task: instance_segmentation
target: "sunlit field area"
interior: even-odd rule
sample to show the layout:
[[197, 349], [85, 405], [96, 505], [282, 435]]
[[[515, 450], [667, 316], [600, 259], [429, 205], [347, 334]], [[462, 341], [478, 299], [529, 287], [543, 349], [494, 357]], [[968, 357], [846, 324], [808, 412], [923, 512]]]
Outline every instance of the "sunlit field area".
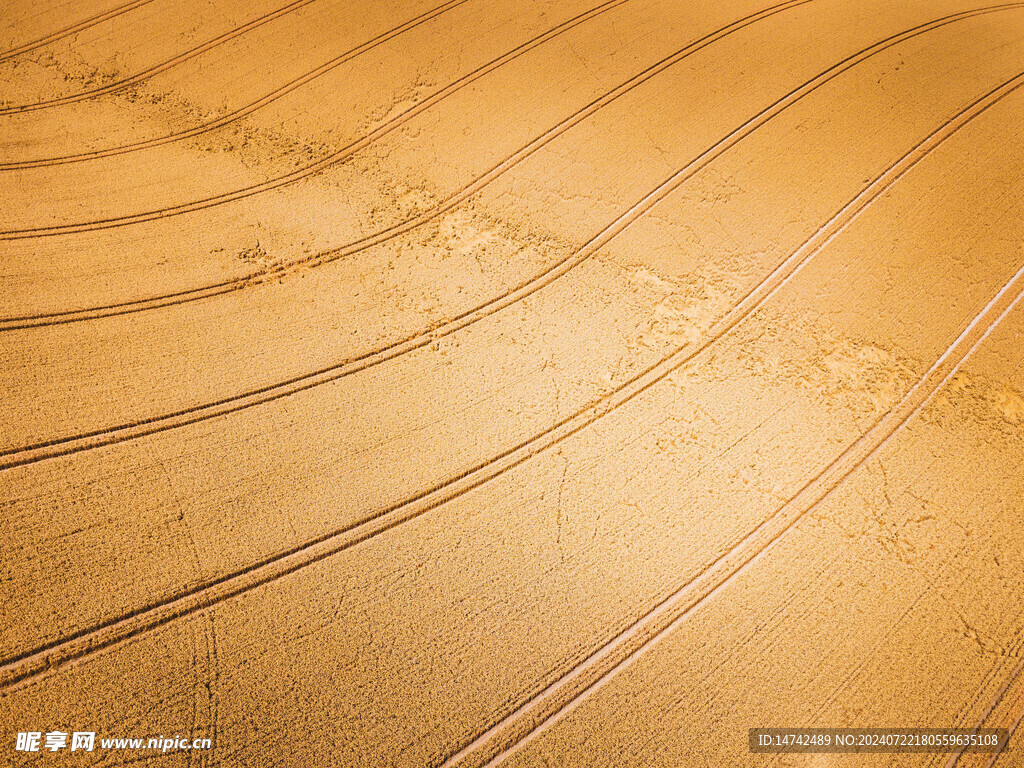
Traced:
[[[1024, 3], [974, 0], [506, 0], [4, 0], [0, 19], [0, 765], [438, 768], [1015, 768], [1024, 759], [1024, 449]], [[876, 729], [907, 738], [842, 747], [837, 737]]]

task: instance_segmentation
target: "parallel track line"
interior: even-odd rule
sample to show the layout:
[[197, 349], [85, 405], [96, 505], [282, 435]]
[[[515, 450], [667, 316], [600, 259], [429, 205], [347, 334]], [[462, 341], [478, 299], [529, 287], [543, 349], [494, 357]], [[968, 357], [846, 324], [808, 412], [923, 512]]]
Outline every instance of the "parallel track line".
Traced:
[[737, 31], [780, 12], [806, 4], [814, 0], [789, 0], [738, 20], [691, 43], [615, 87], [533, 139], [447, 198], [422, 213], [341, 246], [283, 264], [271, 271], [247, 275], [185, 291], [180, 291], [143, 299], [89, 308], [52, 313], [0, 318], [0, 332], [72, 323], [178, 305], [209, 298], [263, 283], [268, 279], [277, 279], [295, 269], [317, 267], [379, 245], [437, 219], [474, 195], [548, 144], [597, 112], [667, 69], [707, 46]]
[[216, 37], [200, 45], [122, 80], [82, 92], [48, 100], [0, 108], [0, 116], [24, 113], [84, 101], [120, 91], [179, 65], [271, 21], [310, 4], [317, 0], [294, 0], [289, 4]]
[[469, 1], [465, 0], [450, 0], [339, 55], [289, 82], [272, 92], [249, 104], [201, 125], [156, 138], [99, 150], [62, 156], [0, 163], [0, 172], [53, 166], [81, 162], [133, 152], [202, 135], [231, 124], [298, 89], [319, 77], [390, 40], [395, 37]]
[[110, 10], [93, 16], [72, 25], [68, 26], [42, 37], [0, 53], [0, 62], [2, 62], [64, 38], [75, 34], [105, 21], [127, 13], [135, 9], [153, 2], [153, 0], [134, 0]]
[[201, 405], [112, 427], [17, 447], [0, 452], [0, 471], [49, 459], [120, 443], [233, 413], [280, 399], [345, 377], [429, 345], [521, 301], [558, 280], [589, 259], [631, 224], [715, 159], [802, 98], [862, 61], [906, 40], [960, 20], [984, 13], [1022, 7], [1024, 3], [1012, 3], [964, 12], [923, 24], [874, 44], [832, 66], [764, 109], [676, 172], [622, 214], [576, 251], [517, 287], [451, 319], [400, 341], [308, 374]]
[[[613, 392], [522, 443], [411, 498], [376, 513], [354, 525], [330, 533], [244, 569], [45, 646], [0, 663], [0, 689], [8, 689], [31, 680], [48, 671], [287, 576], [392, 529], [489, 482], [624, 405], [712, 346], [745, 318], [762, 306], [858, 217], [880, 195], [963, 126], [1024, 84], [1024, 71], [973, 102], [868, 185], [713, 325], [700, 347], [678, 349]], [[868, 440], [887, 429], [934, 377], [941, 373], [940, 387], [1019, 299], [1024, 286], [1024, 267], [972, 322], [900, 403], [784, 507], [790, 520], [798, 502], [831, 478], [849, 475], [845, 462]], [[561, 680], [534, 698], [533, 702], [489, 729], [447, 762], [455, 761], [493, 745], [498, 734], [520, 733], [528, 722], [526, 710], [544, 709], [548, 721], [568, 705], [563, 693], [575, 691], [569, 702], [581, 693], [577, 684]], [[735, 548], [691, 584], [704, 583], [728, 567], [722, 563], [743, 559]], [[749, 535], [744, 541], [759, 541], [781, 521], [781, 511]], [[585, 662], [587, 669], [607, 674], [607, 663]], [[571, 680], [588, 682], [585, 691], [595, 684], [580, 671]], [[981, 325], [997, 310], [1002, 313], [982, 332]], [[616, 650], [627, 646], [625, 633], [612, 643]], [[927, 396], [913, 407], [908, 419], [927, 402]], [[668, 608], [647, 615], [663, 617]], [[672, 611], [686, 603], [680, 597]], [[629, 631], [629, 637], [639, 637], [639, 632]], [[969, 342], [971, 347], [957, 358]], [[525, 734], [536, 730], [536, 722]]]
[[954, 342], [894, 407], [878, 419], [873, 426], [783, 505], [765, 522], [730, 548], [728, 552], [612, 640], [443, 763], [440, 768], [479, 766], [493, 768], [545, 733], [609, 681], [681, 624], [690, 614], [760, 560], [845, 479], [881, 450], [902, 427], [918, 414], [1024, 296], [1024, 270], [1023, 266], [961, 333]]
[[207, 209], [266, 192], [297, 182], [338, 164], [383, 136], [399, 128], [414, 117], [500, 67], [583, 23], [632, 0], [608, 0], [554, 27], [457, 79], [399, 114], [376, 129], [316, 162], [274, 178], [236, 190], [185, 203], [140, 213], [64, 225], [0, 231], [0, 240], [13, 240], [71, 234], [120, 227]]

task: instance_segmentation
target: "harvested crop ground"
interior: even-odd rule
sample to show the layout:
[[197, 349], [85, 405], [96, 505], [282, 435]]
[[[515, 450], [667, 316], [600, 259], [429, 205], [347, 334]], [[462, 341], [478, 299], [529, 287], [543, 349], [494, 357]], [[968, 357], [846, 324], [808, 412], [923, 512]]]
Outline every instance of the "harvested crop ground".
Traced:
[[[1024, 281], [1024, 2], [835, 0], [508, 0], [248, 0], [10, 0], [0, 16], [0, 763], [13, 765], [588, 767], [1024, 766]], [[1008, 729], [1002, 752], [759, 754], [747, 748], [751, 727]], [[185, 738], [167, 750], [101, 740]], [[74, 732], [95, 732], [95, 748], [71, 750]]]

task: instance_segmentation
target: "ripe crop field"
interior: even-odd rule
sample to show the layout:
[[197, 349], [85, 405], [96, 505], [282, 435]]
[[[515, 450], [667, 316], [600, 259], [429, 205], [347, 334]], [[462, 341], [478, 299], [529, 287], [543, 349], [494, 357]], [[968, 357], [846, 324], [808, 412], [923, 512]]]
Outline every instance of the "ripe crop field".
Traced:
[[[291, 0], [7, 0], [0, 11], [0, 765], [528, 767], [1024, 767], [1024, 363], [1024, 2], [835, 0]], [[1001, 731], [1000, 750], [754, 751], [751, 728]]]

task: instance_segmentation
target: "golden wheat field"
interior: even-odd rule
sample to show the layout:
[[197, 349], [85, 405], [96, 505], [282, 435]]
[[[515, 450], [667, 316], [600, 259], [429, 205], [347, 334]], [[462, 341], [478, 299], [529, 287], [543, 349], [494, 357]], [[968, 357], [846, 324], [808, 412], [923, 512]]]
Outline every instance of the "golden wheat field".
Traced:
[[[1024, 767], [1024, 5], [973, 0], [447, 0], [4, 0], [0, 19], [0, 765], [457, 768]], [[960, 735], [940, 747], [839, 749], [839, 734], [876, 729]], [[818, 729], [836, 742], [754, 742], [764, 729]]]

